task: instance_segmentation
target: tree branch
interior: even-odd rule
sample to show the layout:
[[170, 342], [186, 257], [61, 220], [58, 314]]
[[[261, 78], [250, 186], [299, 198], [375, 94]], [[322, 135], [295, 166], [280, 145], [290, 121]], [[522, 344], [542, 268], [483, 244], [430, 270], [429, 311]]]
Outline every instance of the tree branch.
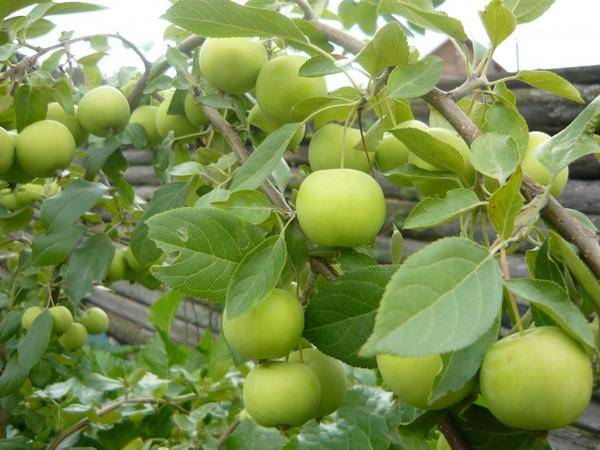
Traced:
[[443, 434], [451, 448], [454, 450], [471, 450], [469, 445], [462, 436], [459, 431], [455, 426], [450, 416], [446, 416], [442, 422], [439, 426], [440, 430]]
[[311, 269], [314, 273], [323, 275], [326, 279], [330, 281], [340, 276], [335, 268], [324, 258], [315, 256], [311, 256], [309, 259]]
[[448, 92], [449, 95], [455, 100], [459, 100], [470, 95], [474, 90], [485, 87], [489, 84], [484, 78], [468, 78], [463, 84]]
[[308, 21], [313, 20], [314, 18], [314, 14], [310, 5], [306, 0], [293, 0], [296, 4], [302, 11], [304, 15], [304, 19]]
[[237, 428], [240, 424], [240, 420], [238, 416], [236, 418], [223, 433], [219, 438], [216, 443], [216, 448], [221, 448], [224, 444], [227, 439]]

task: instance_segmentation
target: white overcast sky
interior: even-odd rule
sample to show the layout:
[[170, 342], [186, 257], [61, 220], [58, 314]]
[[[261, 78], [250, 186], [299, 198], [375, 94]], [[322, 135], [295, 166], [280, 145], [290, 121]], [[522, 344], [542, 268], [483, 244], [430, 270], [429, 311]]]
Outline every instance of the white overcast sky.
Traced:
[[[505, 69], [512, 71], [517, 69], [517, 42], [518, 42], [520, 69], [551, 68], [600, 64], [600, 52], [597, 47], [600, 40], [600, 0], [557, 0], [548, 12], [535, 22], [518, 26], [517, 32], [498, 49], [496, 59]], [[78, 35], [106, 32], [110, 33], [119, 32], [148, 50], [149, 58], [153, 60], [164, 52], [165, 45], [161, 37], [168, 23], [160, 18], [171, 4], [166, 0], [94, 0], [110, 9], [101, 12], [63, 16], [58, 16], [52, 19], [57, 25], [57, 30], [72, 30]], [[462, 21], [469, 36], [483, 43], [488, 42], [477, 12], [483, 9], [488, 0], [446, 0], [441, 9]], [[121, 66], [139, 64], [133, 54], [120, 48], [115, 50], [102, 62], [101, 67], [105, 73], [113, 73]], [[428, 31], [425, 36], [416, 38], [411, 42], [425, 55], [445, 40], [444, 36]], [[40, 40], [41, 45], [49, 44], [56, 40], [57, 33], [52, 33]], [[330, 9], [336, 11], [340, 0], [330, 0]]]

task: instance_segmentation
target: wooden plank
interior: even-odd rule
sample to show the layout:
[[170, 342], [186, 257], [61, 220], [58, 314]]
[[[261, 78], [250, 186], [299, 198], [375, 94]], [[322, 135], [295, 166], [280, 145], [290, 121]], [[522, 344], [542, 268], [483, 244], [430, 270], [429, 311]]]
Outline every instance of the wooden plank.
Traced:
[[600, 445], [600, 437], [589, 433], [574, 427], [568, 427], [558, 430], [554, 430], [549, 433], [549, 440], [554, 450], [596, 450], [598, 445]]

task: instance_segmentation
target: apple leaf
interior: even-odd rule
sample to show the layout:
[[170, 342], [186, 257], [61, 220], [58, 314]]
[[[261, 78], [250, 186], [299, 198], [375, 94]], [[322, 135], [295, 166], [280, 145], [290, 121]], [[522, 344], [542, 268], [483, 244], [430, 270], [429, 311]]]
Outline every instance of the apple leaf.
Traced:
[[551, 7], [555, 0], [503, 0], [504, 4], [512, 11], [519, 24], [530, 22], [536, 19], [546, 12]]
[[475, 193], [469, 189], [459, 188], [447, 192], [446, 197], [442, 198], [434, 197], [425, 199], [420, 202], [412, 209], [403, 226], [404, 229], [422, 229], [435, 227], [451, 221], [457, 218], [461, 215], [477, 207], [485, 204], [485, 202], [480, 201]]
[[489, 200], [488, 212], [491, 222], [499, 236], [503, 239], [508, 239], [512, 234], [515, 224], [515, 220], [523, 207], [524, 201], [520, 191], [522, 176], [521, 171], [517, 171], [508, 182], [493, 193]]
[[300, 67], [298, 74], [303, 77], [321, 77], [323, 76], [343, 72], [342, 68], [336, 65], [334, 61], [323, 55], [318, 55], [311, 58]]
[[243, 420], [235, 430], [224, 442], [224, 447], [230, 450], [250, 450], [254, 449], [267, 450], [279, 450], [284, 448], [286, 441], [282, 434], [278, 429], [262, 427], [252, 420]]
[[489, 107], [485, 115], [485, 119], [483, 129], [484, 133], [494, 132], [498, 134], [512, 136], [518, 146], [521, 157], [527, 148], [529, 140], [529, 129], [526, 121], [517, 110], [498, 102]]
[[409, 49], [407, 38], [405, 33], [401, 25], [395, 22], [390, 22], [380, 29], [374, 37], [356, 57], [355, 61], [365, 68], [371, 76], [375, 76], [381, 72], [385, 68], [393, 66], [404, 66], [408, 63]]
[[22, 84], [17, 90], [15, 95], [13, 104], [16, 116], [17, 129], [19, 132], [32, 123], [37, 122], [46, 118], [47, 110], [47, 106], [50, 100], [48, 93], [43, 88]]
[[107, 9], [108, 7], [92, 3], [84, 2], [76, 2], [67, 2], [55, 3], [50, 7], [46, 13], [46, 16], [53, 15], [79, 14], [80, 13], [93, 12]]
[[172, 324], [180, 304], [184, 297], [180, 292], [174, 291], [168, 291], [151, 305], [148, 310], [148, 319], [156, 329], [164, 333], [168, 336], [170, 332]]
[[225, 210], [241, 218], [246, 220], [255, 225], [259, 225], [268, 219], [273, 209], [271, 204], [266, 196], [260, 192], [252, 190], [243, 190], [230, 193], [228, 199], [218, 200], [212, 203], [212, 207]]
[[497, 47], [515, 31], [517, 21], [511, 10], [504, 5], [502, 0], [491, 0], [487, 5], [484, 11], [480, 12], [480, 16], [493, 47]]
[[376, 316], [374, 331], [359, 354], [366, 357], [384, 353], [401, 356], [417, 356], [444, 353], [461, 349], [473, 343], [488, 330], [500, 312], [502, 300], [502, 273], [493, 256], [484, 248], [469, 240], [458, 238], [447, 238], [436, 241], [408, 257], [391, 279], [387, 286]]
[[553, 72], [540, 70], [525, 70], [517, 73], [516, 77], [523, 82], [539, 89], [545, 90], [578, 103], [584, 103], [584, 100], [577, 88], [564, 78]]
[[510, 136], [492, 132], [484, 134], [476, 139], [471, 146], [471, 151], [469, 155], [471, 163], [476, 170], [485, 175], [496, 179], [503, 183], [517, 168], [520, 159], [520, 155], [517, 142]]
[[32, 242], [32, 263], [37, 266], [47, 266], [59, 264], [64, 261], [75, 246], [86, 230], [85, 226], [81, 224], [74, 224], [57, 231], [48, 232], [48, 234], [40, 234], [35, 236]]
[[384, 173], [384, 176], [391, 182], [399, 186], [404, 187], [411, 184], [416, 186], [420, 183], [434, 183], [439, 186], [450, 190], [462, 187], [461, 183], [455, 173], [447, 171], [434, 171], [426, 170], [410, 164], [408, 164]]
[[396, 99], [406, 99], [419, 97], [431, 91], [436, 85], [441, 77], [443, 66], [442, 58], [432, 55], [416, 62], [395, 68], [391, 73], [387, 85], [387, 94], [389, 98]]
[[[348, 450], [349, 448], [356, 449], [369, 449], [374, 448], [371, 443], [369, 437], [360, 427], [349, 423], [342, 419], [332, 422], [324, 422], [319, 424], [314, 420], [307, 422], [303, 427], [299, 434], [293, 438], [285, 448], [287, 450]], [[348, 443], [353, 443], [350, 447]]]
[[404, 251], [404, 239], [400, 231], [393, 224], [393, 231], [392, 235], [390, 239], [390, 250], [391, 260], [394, 265], [398, 264], [401, 262]]

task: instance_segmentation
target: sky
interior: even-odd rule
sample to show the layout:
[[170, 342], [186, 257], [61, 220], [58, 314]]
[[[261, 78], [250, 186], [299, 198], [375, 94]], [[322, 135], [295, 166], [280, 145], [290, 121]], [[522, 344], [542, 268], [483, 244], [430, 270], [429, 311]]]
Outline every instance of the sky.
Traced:
[[[516, 33], [497, 50], [496, 61], [510, 72], [519, 69], [540, 69], [600, 64], [600, 54], [597, 49], [597, 44], [600, 40], [600, 27], [597, 22], [600, 15], [600, 0], [557, 0], [548, 12], [535, 22], [518, 26]], [[161, 38], [168, 23], [159, 17], [169, 8], [169, 0], [94, 0], [110, 9], [101, 12], [62, 16], [56, 16], [52, 19], [57, 25], [57, 30], [74, 30], [76, 36], [97, 33], [120, 33], [146, 50], [150, 60], [154, 60], [165, 52], [166, 45]], [[488, 0], [446, 0], [441, 9], [462, 21], [468, 36], [484, 44], [488, 42], [477, 12], [484, 8]], [[119, 67], [140, 64], [135, 56], [116, 43], [114, 51], [101, 62], [100, 66], [105, 74], [114, 73]], [[427, 32], [425, 36], [419, 36], [410, 42], [423, 54], [427, 54], [446, 39], [442, 34]], [[38, 40], [40, 45], [49, 45], [56, 41], [57, 31]], [[330, 9], [335, 12], [341, 0], [330, 0]], [[80, 47], [78, 54], [86, 55], [86, 47]], [[519, 55], [517, 59], [517, 42]]]

